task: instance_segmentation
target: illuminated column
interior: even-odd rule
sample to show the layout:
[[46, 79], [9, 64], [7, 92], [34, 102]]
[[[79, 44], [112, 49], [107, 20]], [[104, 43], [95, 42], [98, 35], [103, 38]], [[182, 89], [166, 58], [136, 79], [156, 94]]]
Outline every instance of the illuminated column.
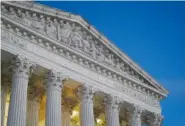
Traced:
[[89, 87], [84, 85], [82, 86], [78, 89], [78, 93], [80, 100], [80, 125], [83, 126], [93, 126], [95, 125], [94, 122], [93, 104], [93, 101], [94, 91], [92, 87]]
[[39, 120], [39, 116], [40, 102], [42, 98], [44, 93], [44, 89], [35, 87], [36, 86], [29, 86], [28, 93], [27, 111], [27, 125], [25, 126], [38, 126]]
[[10, 83], [10, 78], [7, 76], [2, 75], [2, 79], [1, 77], [2, 81], [1, 88], [1, 126], [4, 126], [5, 112], [6, 103], [7, 95], [9, 91], [9, 86], [11, 82]]
[[105, 96], [105, 110], [106, 122], [107, 126], [120, 126], [119, 121], [119, 102], [121, 102], [117, 99], [118, 98], [110, 95], [109, 94], [106, 98]]
[[141, 126], [141, 115], [143, 111], [143, 109], [138, 106], [133, 105], [133, 107], [129, 114], [129, 126]]
[[66, 106], [62, 105], [62, 126], [70, 126], [71, 124], [71, 116], [72, 112], [71, 108], [70, 108]]
[[63, 98], [62, 105], [62, 126], [71, 126], [71, 120], [72, 110], [73, 110], [75, 106], [77, 101], [69, 98], [70, 99], [66, 98]]
[[61, 96], [63, 83], [61, 82], [63, 81], [65, 77], [61, 73], [50, 70], [47, 75], [46, 78], [46, 126], [61, 126], [62, 124], [62, 119], [61, 121], [62, 116], [61, 103]]
[[35, 65], [26, 58], [18, 55], [12, 60], [12, 64], [11, 69], [13, 73], [12, 76], [12, 85], [11, 92], [9, 109], [7, 126], [25, 126], [26, 124], [26, 117], [27, 99], [27, 94], [28, 80], [35, 67]]

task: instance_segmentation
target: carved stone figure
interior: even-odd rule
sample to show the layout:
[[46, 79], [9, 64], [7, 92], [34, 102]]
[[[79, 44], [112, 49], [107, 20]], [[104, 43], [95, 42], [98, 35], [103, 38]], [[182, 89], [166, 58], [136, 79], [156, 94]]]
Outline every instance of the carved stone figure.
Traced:
[[22, 18], [22, 13], [20, 9], [18, 9], [17, 12], [17, 16], [20, 18]]
[[26, 42], [22, 39], [17, 36], [15, 36], [11, 34], [10, 35], [10, 40], [15, 44], [23, 48], [24, 47], [25, 47]]
[[3, 13], [7, 13], [8, 12], [7, 8], [3, 5], [1, 5], [1, 12]]
[[105, 58], [104, 62], [109, 65], [113, 66], [113, 63], [114, 65], [112, 58], [113, 60], [113, 56], [109, 51], [108, 53], [108, 49], [105, 54], [106, 55]]
[[120, 64], [120, 61], [121, 60], [117, 59], [115, 61], [115, 66], [119, 71], [121, 66]]
[[19, 8], [17, 11], [17, 20], [25, 24], [25, 15]]
[[72, 31], [72, 27], [70, 26], [69, 22], [65, 22], [67, 23], [65, 24], [62, 19], [60, 22], [60, 29], [59, 36], [60, 36], [59, 40], [62, 42], [67, 43], [71, 43], [68, 41], [70, 41], [69, 37], [70, 37]]
[[32, 19], [31, 15], [29, 11], [25, 11], [25, 14], [23, 15], [24, 17], [24, 23], [28, 26], [30, 26], [32, 23]]
[[101, 44], [100, 47], [99, 46], [96, 50], [97, 60], [101, 62], [103, 62], [105, 58], [103, 46]]
[[10, 17], [15, 18], [16, 18], [16, 13], [14, 9], [15, 8], [10, 7], [9, 9], [9, 13], [8, 13]]
[[83, 50], [86, 54], [90, 55], [90, 42], [92, 41], [92, 37], [91, 36], [87, 36], [84, 40], [83, 38]]
[[79, 27], [75, 27], [73, 30], [73, 31], [70, 36], [71, 41], [70, 42], [70, 46], [72, 46], [73, 47], [81, 50], [83, 45], [82, 44], [82, 37], [81, 28]]
[[120, 68], [122, 72], [125, 72], [126, 68], [125, 69], [126, 65], [122, 62], [120, 64]]
[[[6, 30], [2, 29], [1, 30], [2, 35], [1, 33], [1, 39], [8, 40], [9, 38], [9, 34]], [[1, 26], [3, 26], [2, 23]]]
[[90, 44], [90, 54], [95, 60], [96, 58], [96, 47], [94, 42], [92, 41]]
[[45, 21], [43, 16], [41, 15], [39, 20], [36, 15], [37, 14], [33, 14], [32, 16], [32, 20], [34, 20], [32, 24], [31, 25], [31, 26], [41, 32], [44, 32], [45, 28]]
[[55, 38], [56, 40], [57, 36], [57, 29], [55, 25], [53, 23], [49, 17], [48, 16], [46, 23], [45, 31], [48, 36], [52, 38]]

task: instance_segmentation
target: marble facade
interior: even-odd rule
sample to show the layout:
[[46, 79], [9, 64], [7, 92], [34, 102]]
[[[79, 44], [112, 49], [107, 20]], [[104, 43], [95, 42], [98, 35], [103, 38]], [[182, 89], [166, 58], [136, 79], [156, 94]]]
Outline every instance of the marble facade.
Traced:
[[79, 118], [80, 126], [94, 126], [99, 123], [96, 119], [101, 119], [103, 123], [100, 125], [113, 126], [140, 126], [144, 124], [151, 126], [161, 126], [162, 119], [160, 101], [167, 96], [168, 92], [137, 65], [133, 61], [110, 42], [90, 25], [79, 16], [48, 7], [32, 2], [2, 2], [1, 9], [1, 32], [2, 58], [1, 62], [2, 70], [1, 99], [1, 125], [4, 126], [5, 105], [7, 94], [10, 94], [7, 125], [10, 126], [38, 126], [40, 121], [39, 114], [41, 103], [44, 99], [45, 111], [44, 118], [46, 126], [72, 126], [71, 116], [76, 106], [79, 106]]

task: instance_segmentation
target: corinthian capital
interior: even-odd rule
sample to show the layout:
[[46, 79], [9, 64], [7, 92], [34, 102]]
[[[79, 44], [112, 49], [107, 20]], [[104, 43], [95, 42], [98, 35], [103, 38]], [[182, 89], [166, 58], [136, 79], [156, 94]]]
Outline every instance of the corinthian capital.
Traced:
[[52, 86], [57, 87], [61, 89], [63, 85], [62, 86], [62, 81], [68, 77], [63, 74], [59, 72], [53, 71], [55, 70], [51, 70], [46, 74], [45, 79], [45, 83], [46, 87], [48, 87]]
[[105, 105], [111, 107], [113, 109], [119, 110], [120, 99], [119, 101], [118, 97], [110, 95], [107, 95], [104, 99], [104, 101]]
[[12, 59], [10, 69], [9, 67], [10, 72], [12, 72], [14, 74], [18, 75], [22, 75], [26, 77], [28, 76], [29, 77], [32, 73], [36, 66], [36, 64], [32, 62], [28, 59], [22, 56], [18, 55]]
[[127, 112], [128, 116], [129, 121], [128, 119], [130, 125], [137, 126], [141, 126], [141, 117], [142, 113], [144, 110], [144, 109], [137, 105], [135, 105], [133, 104], [132, 106], [128, 108], [128, 114]]
[[163, 116], [157, 113], [154, 113], [154, 117], [152, 122], [152, 126], [161, 126], [161, 123], [163, 119]]
[[81, 101], [87, 101], [92, 102], [95, 91], [95, 89], [91, 86], [83, 85], [78, 88], [78, 92], [77, 92], [79, 97]]
[[144, 109], [137, 105], [133, 105], [132, 108], [133, 111], [131, 112], [133, 115], [134, 116], [137, 118], [140, 118], [142, 113], [144, 110]]

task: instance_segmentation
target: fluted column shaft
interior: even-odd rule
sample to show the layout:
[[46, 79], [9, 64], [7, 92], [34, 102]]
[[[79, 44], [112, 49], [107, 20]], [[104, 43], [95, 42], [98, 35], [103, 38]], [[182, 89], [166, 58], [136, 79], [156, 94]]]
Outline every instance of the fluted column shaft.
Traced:
[[47, 89], [47, 95], [46, 110], [46, 126], [61, 126], [61, 91], [58, 90], [53, 87], [51, 87]]
[[6, 103], [6, 100], [8, 92], [7, 87], [3, 86], [1, 86], [1, 126], [4, 126], [5, 110], [6, 108], [5, 109], [6, 105], [5, 107]]
[[25, 126], [38, 126], [39, 120], [39, 113], [40, 103], [37, 101], [33, 100], [29, 100], [27, 104], [27, 125]]
[[143, 109], [138, 106], [134, 106], [132, 110], [132, 112], [131, 110], [129, 117], [130, 115], [129, 119], [130, 117], [129, 122], [129, 126], [141, 126], [141, 116]]
[[62, 117], [63, 123], [62, 121], [62, 126], [71, 126], [71, 115], [72, 112], [69, 107], [68, 109], [64, 104], [62, 107]]
[[61, 100], [62, 100], [61, 98], [62, 81], [64, 78], [64, 77], [61, 73], [57, 72], [55, 72], [51, 70], [51, 72], [50, 70], [46, 77], [46, 98], [47, 96], [46, 103], [46, 126], [60, 126], [62, 125], [62, 121], [61, 119], [62, 115], [61, 106]]
[[83, 126], [93, 126], [95, 125], [94, 122], [93, 104], [93, 102], [94, 90], [90, 87], [85, 86], [81, 86], [78, 90], [78, 92], [80, 99], [80, 125]]
[[117, 98], [115, 97], [109, 96], [105, 98], [105, 113], [107, 126], [120, 126], [119, 119], [119, 102]]
[[75, 99], [73, 99], [64, 95], [65, 93], [64, 91], [63, 95], [62, 106], [62, 126], [71, 126], [71, 117], [73, 108], [76, 106], [77, 102], [77, 100]]
[[13, 73], [12, 78], [12, 88], [11, 92], [9, 108], [8, 119], [8, 126], [25, 126], [26, 124], [26, 117], [27, 99], [27, 95], [28, 79], [32, 71], [35, 66], [27, 59], [23, 57], [19, 56], [17, 56], [17, 57], [13, 59], [12, 64], [12, 69]]
[[35, 87], [32, 83], [30, 86], [29, 84], [28, 95], [27, 110], [27, 119], [26, 123], [27, 122], [26, 126], [38, 126], [39, 122], [39, 115], [40, 103], [44, 93], [44, 89], [43, 88]]

